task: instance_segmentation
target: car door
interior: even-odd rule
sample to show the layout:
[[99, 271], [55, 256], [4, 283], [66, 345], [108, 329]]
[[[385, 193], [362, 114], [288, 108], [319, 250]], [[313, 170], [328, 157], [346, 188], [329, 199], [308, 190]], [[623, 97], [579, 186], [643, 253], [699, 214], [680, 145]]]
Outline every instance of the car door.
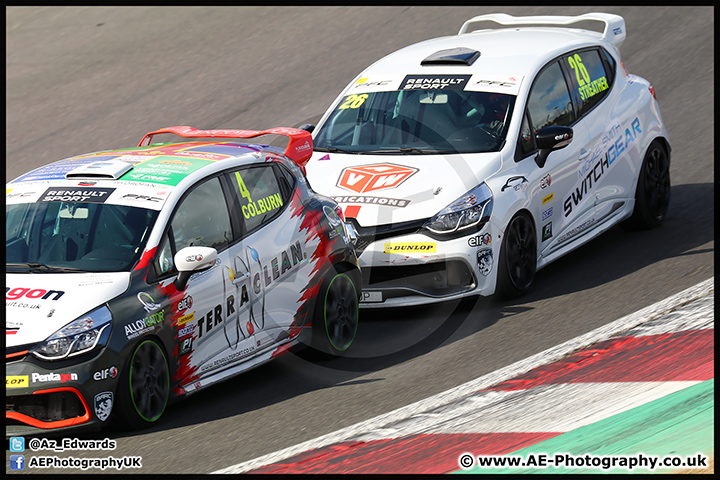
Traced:
[[200, 379], [241, 360], [243, 356], [235, 353], [241, 350], [249, 354], [254, 349], [255, 341], [253, 335], [239, 329], [237, 322], [240, 297], [227, 281], [227, 266], [231, 264], [233, 253], [241, 247], [232, 244], [235, 237], [239, 237], [239, 228], [233, 228], [225, 194], [220, 177], [214, 177], [193, 187], [177, 206], [166, 234], [161, 244], [157, 267], [161, 274], [174, 271], [173, 258], [176, 253], [187, 246], [206, 246], [215, 248], [218, 252], [218, 257], [213, 267], [208, 270], [194, 274], [190, 277], [181, 299], [177, 302], [178, 354], [180, 365], [178, 372], [179, 378], [190, 377]]
[[587, 133], [583, 125], [577, 123], [577, 117], [565, 74], [558, 59], [544, 67], [536, 77], [530, 90], [518, 146], [520, 155], [525, 157], [522, 162], [531, 162], [537, 153], [537, 148], [534, 137], [537, 132], [547, 126], [569, 126], [573, 128], [573, 140], [567, 147], [551, 152], [542, 168], [532, 165], [533, 174], [529, 180], [532, 190], [532, 201], [531, 208], [538, 223], [538, 251], [542, 257], [563, 246], [571, 239], [575, 230], [594, 214], [594, 202], [582, 195], [576, 197], [577, 207], [567, 216], [563, 209], [563, 201], [575, 185], [577, 178], [576, 170], [581, 156]]
[[637, 145], [636, 138], [640, 131], [639, 120], [629, 117], [627, 109], [619, 109], [620, 117], [614, 114], [614, 104], [620, 93], [612, 90], [616, 68], [612, 57], [598, 47], [574, 51], [565, 56], [563, 60], [568, 72], [572, 92], [579, 108], [580, 123], [588, 133], [587, 143], [583, 147], [582, 158], [577, 167], [577, 179], [569, 194], [564, 200], [564, 211], [569, 212], [578, 206], [576, 202], [577, 195], [582, 194], [595, 203], [595, 214], [591, 228], [597, 228], [613, 213], [619, 211], [632, 194], [630, 190], [634, 176], [629, 150]]
[[236, 204], [234, 215], [242, 225], [243, 236], [238, 248], [232, 249], [232, 257], [229, 264], [233, 271], [228, 273], [235, 276], [233, 283], [236, 289], [235, 295], [240, 299], [238, 313], [239, 328], [254, 334], [256, 348], [261, 350], [270, 345], [281, 342], [287, 337], [298, 307], [298, 299], [306, 285], [307, 277], [298, 276], [298, 272], [307, 264], [306, 237], [301, 226], [304, 217], [289, 206], [294, 179], [290, 173], [278, 164], [266, 163], [242, 168], [228, 174], [227, 178], [233, 200]]

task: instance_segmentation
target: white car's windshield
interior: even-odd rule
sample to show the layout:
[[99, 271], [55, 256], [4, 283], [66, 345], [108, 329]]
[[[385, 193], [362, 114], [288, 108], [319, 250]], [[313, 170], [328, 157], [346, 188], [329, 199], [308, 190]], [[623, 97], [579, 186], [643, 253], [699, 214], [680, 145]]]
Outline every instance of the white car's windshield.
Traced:
[[6, 205], [6, 267], [8, 271], [31, 271], [35, 272], [74, 271], [100, 272], [105, 271], [127, 271], [138, 260], [158, 212], [142, 208], [96, 203], [69, 203], [53, 202]]
[[457, 90], [401, 90], [386, 92], [378, 92], [346, 96], [340, 100], [327, 120], [318, 130], [314, 139], [315, 151], [358, 153], [405, 154], [473, 153], [498, 151], [503, 146], [515, 98], [513, 95]]

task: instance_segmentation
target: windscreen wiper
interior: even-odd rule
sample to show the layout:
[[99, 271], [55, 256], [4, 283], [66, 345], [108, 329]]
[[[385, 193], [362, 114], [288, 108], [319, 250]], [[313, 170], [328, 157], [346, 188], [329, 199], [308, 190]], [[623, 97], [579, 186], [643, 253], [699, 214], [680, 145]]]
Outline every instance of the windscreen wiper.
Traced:
[[332, 153], [358, 153], [344, 150], [336, 147], [314, 147], [313, 150], [316, 151]]
[[36, 262], [29, 262], [25, 263], [6, 263], [6, 268], [17, 269], [30, 269], [31, 271], [42, 272], [58, 272], [62, 273], [71, 272], [84, 272], [86, 271], [77, 268], [69, 267], [58, 266], [48, 265], [42, 263]]

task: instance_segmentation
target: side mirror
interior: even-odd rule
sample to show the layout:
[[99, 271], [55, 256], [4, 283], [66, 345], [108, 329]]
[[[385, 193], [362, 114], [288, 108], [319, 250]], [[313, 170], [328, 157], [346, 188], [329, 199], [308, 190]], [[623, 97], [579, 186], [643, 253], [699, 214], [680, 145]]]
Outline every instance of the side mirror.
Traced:
[[548, 126], [539, 130], [536, 135], [536, 141], [539, 151], [535, 159], [537, 164], [541, 169], [545, 164], [547, 158], [551, 152], [565, 147], [572, 142], [573, 134], [572, 128], [564, 126]]
[[179, 273], [174, 282], [175, 287], [180, 291], [184, 290], [191, 275], [195, 273], [207, 270], [213, 266], [217, 258], [217, 250], [211, 247], [191, 246], [182, 249], [175, 254], [174, 261], [176, 267]]
[[310, 133], [311, 133], [314, 131], [315, 125], [311, 124], [307, 123], [309, 124], [304, 124], [298, 127], [298, 129], [304, 130]]

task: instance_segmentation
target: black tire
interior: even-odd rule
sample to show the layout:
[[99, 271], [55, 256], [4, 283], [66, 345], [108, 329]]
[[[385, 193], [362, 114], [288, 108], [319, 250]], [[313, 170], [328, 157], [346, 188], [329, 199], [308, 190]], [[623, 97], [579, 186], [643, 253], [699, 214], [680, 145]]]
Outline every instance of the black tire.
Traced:
[[648, 230], [660, 226], [666, 215], [670, 200], [670, 159], [661, 142], [655, 140], [650, 145], [645, 155], [638, 177], [638, 182], [635, 195], [635, 205], [632, 215], [620, 224], [625, 230]]
[[121, 376], [118, 388], [117, 423], [120, 428], [134, 430], [148, 427], [158, 420], [162, 415], [167, 405], [170, 391], [169, 367], [165, 353], [155, 340], [148, 339], [141, 342], [135, 347]]
[[338, 272], [333, 271], [324, 281], [317, 299], [312, 325], [313, 347], [323, 353], [340, 356], [350, 347], [356, 335], [359, 318], [359, 307], [358, 294], [355, 284], [348, 273]]
[[505, 299], [511, 299], [520, 297], [528, 291], [534, 279], [537, 266], [537, 240], [536, 231], [532, 220], [526, 212], [521, 212], [512, 218], [506, 229], [499, 256], [497, 286], [496, 291], [499, 297]]

